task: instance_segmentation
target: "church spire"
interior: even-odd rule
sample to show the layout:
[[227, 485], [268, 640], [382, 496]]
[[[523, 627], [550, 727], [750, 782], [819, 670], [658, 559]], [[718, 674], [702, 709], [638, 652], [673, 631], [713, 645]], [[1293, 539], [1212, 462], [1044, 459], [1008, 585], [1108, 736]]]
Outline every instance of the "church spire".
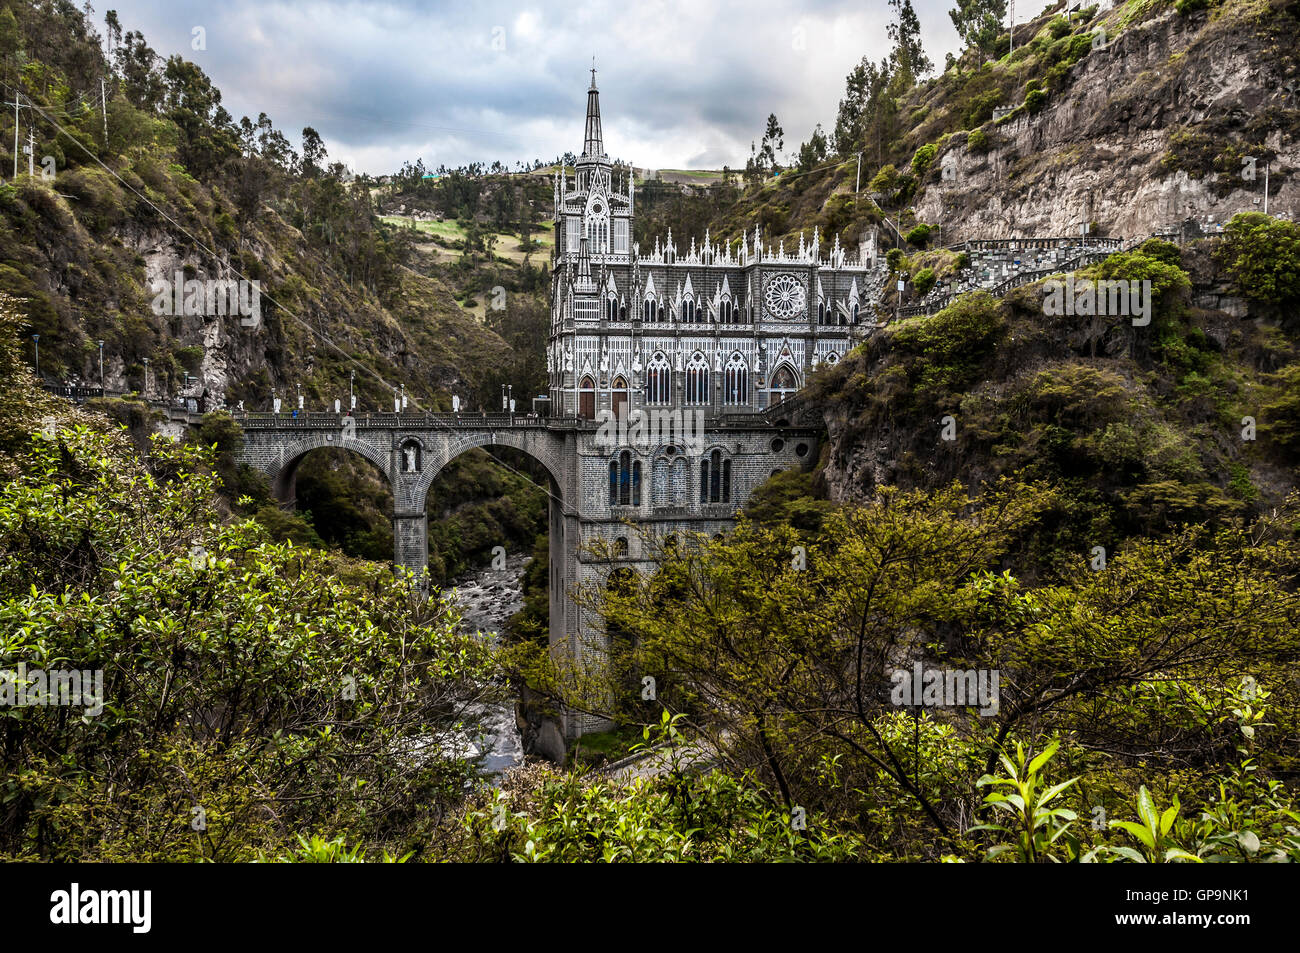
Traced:
[[596, 85], [594, 59], [591, 71], [591, 84], [588, 91], [588, 95], [583, 153], [584, 157], [598, 158], [603, 156], [604, 152], [599, 103], [599, 93]]

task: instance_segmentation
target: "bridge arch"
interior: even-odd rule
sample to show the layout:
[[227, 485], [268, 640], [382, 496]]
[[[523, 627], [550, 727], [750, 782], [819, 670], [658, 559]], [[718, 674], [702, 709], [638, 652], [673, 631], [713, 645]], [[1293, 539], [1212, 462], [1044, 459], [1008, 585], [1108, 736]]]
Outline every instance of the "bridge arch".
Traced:
[[423, 501], [442, 469], [455, 459], [472, 449], [506, 446], [524, 453], [539, 463], [546, 470], [552, 485], [546, 489], [566, 504], [565, 481], [566, 467], [557, 443], [545, 430], [501, 430], [453, 432], [444, 439], [425, 442], [424, 468], [410, 488], [411, 501]]
[[266, 468], [273, 496], [282, 503], [293, 503], [295, 498], [295, 482], [299, 466], [307, 454], [315, 450], [329, 448], [342, 449], [358, 453], [375, 464], [391, 487], [393, 482], [391, 471], [392, 462], [390, 452], [376, 447], [364, 440], [317, 432], [282, 447], [280, 453]]

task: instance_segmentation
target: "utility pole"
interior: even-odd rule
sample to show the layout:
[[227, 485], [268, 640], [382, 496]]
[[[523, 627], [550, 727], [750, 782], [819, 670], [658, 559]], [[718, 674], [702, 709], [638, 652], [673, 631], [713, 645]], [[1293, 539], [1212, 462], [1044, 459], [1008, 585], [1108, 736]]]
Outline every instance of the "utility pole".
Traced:
[[20, 101], [16, 90], [13, 104], [15, 111], [15, 129], [13, 177], [16, 181], [18, 174], [19, 136], [19, 115]]
[[350, 400], [349, 407], [350, 411], [355, 409], [356, 405], [354, 393], [354, 384], [355, 370], [350, 371], [349, 394]]
[[1009, 53], [1014, 53], [1014, 0], [1009, 0], [1009, 32], [1010, 46]]
[[99, 372], [101, 387], [103, 391], [105, 386], [104, 381], [103, 358], [103, 348], [105, 343], [102, 339], [97, 341], [99, 352]]
[[1265, 172], [1264, 195], [1263, 211], [1265, 215], [1268, 215], [1269, 198], [1269, 163], [1266, 159], [1265, 164]]
[[860, 150], [857, 154], [857, 173], [855, 181], [855, 194], [860, 188], [861, 153]]
[[149, 371], [150, 359], [144, 357], [143, 361], [144, 369], [144, 389], [143, 396], [147, 401], [149, 390]]
[[32, 334], [35, 350], [35, 362], [36, 376], [40, 379], [41, 375], [40, 371], [39, 356], [39, 334]]
[[108, 131], [106, 109], [106, 85], [105, 80], [101, 78], [101, 106], [103, 118], [104, 134], [105, 144], [107, 144], [108, 135]]
[[28, 156], [29, 166], [29, 177], [34, 177], [34, 134], [29, 126], [28, 144], [25, 150]]

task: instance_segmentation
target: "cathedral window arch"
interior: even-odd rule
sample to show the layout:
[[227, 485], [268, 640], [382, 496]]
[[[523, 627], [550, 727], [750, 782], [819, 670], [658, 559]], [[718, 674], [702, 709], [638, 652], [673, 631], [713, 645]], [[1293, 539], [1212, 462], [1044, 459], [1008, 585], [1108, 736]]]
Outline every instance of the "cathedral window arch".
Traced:
[[770, 404], [774, 405], [794, 395], [798, 388], [798, 378], [793, 368], [788, 364], [780, 364], [772, 375], [770, 390]]
[[595, 418], [595, 380], [588, 374], [581, 379], [579, 389], [578, 416], [589, 420]]
[[661, 405], [670, 403], [672, 398], [671, 376], [672, 372], [670, 365], [663, 353], [659, 352], [652, 357], [646, 368], [645, 385], [645, 402], [649, 405]]
[[686, 367], [686, 389], [685, 404], [707, 404], [710, 399], [710, 384], [711, 374], [707, 361], [702, 352], [697, 352]]
[[647, 297], [643, 303], [643, 321], [649, 323], [653, 323], [656, 319], [657, 310], [655, 300], [651, 297]]
[[737, 405], [744, 405], [749, 403], [749, 391], [748, 368], [744, 359], [739, 352], [732, 354], [724, 369], [724, 396], [726, 404]]

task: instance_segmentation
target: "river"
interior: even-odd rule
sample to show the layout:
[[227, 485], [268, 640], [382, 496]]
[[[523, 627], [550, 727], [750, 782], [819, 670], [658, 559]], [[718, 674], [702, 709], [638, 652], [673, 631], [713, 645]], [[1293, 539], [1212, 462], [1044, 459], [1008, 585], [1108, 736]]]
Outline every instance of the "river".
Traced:
[[[452, 581], [448, 589], [455, 589], [455, 601], [462, 614], [462, 627], [469, 632], [478, 631], [494, 642], [504, 632], [507, 620], [523, 606], [522, 581], [525, 567], [531, 557], [517, 554], [507, 556], [504, 569], [497, 570], [487, 567], [466, 573]], [[482, 772], [486, 775], [497, 775], [523, 762], [522, 742], [516, 722], [515, 700], [503, 686], [500, 699], [475, 705], [466, 712], [466, 719], [473, 727], [466, 738], [466, 749], [470, 756], [483, 755]]]

